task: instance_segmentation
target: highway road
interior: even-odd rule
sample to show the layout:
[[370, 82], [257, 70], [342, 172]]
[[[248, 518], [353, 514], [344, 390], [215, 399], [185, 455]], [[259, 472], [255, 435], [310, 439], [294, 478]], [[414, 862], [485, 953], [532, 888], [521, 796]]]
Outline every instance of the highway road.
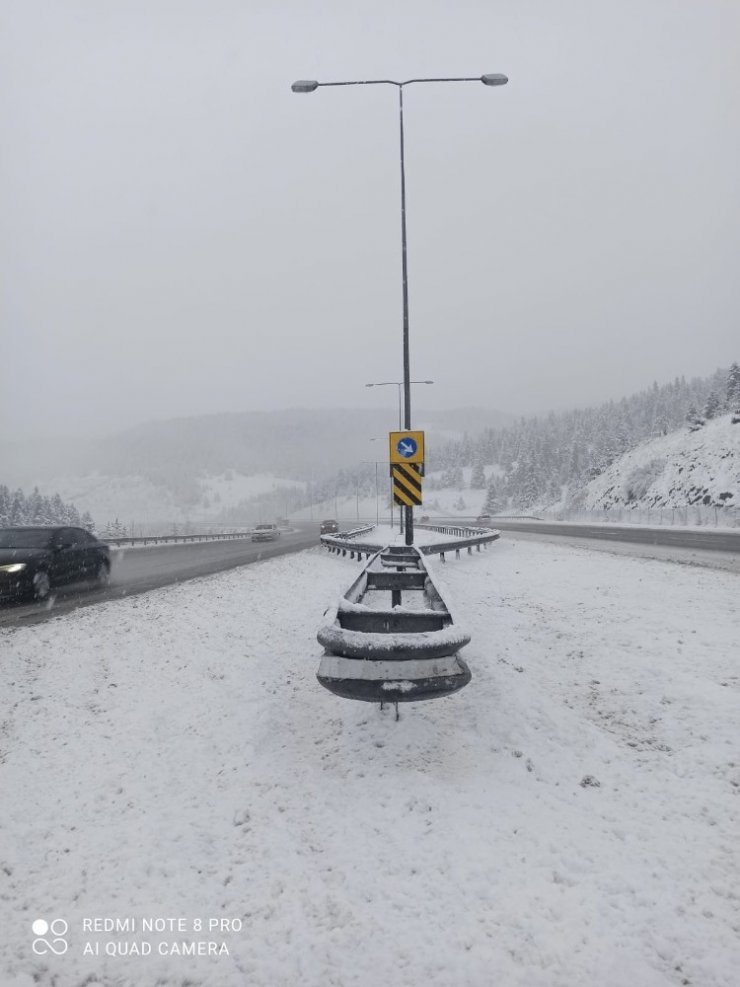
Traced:
[[[725, 570], [731, 572], [740, 573], [740, 530], [715, 528], [689, 529], [676, 526], [606, 525], [499, 518], [492, 517], [491, 526], [500, 531], [503, 539], [531, 539], [559, 544], [566, 544], [590, 550]], [[459, 524], [459, 519], [449, 518], [441, 523]]]
[[50, 599], [42, 603], [19, 601], [0, 604], [0, 627], [25, 625], [64, 614], [78, 607], [129, 596], [190, 579], [208, 575], [276, 556], [302, 550], [319, 544], [318, 524], [314, 523], [297, 530], [284, 531], [276, 542], [252, 542], [250, 536], [237, 540], [189, 543], [116, 549], [111, 549], [111, 585], [103, 590], [91, 588], [85, 583], [56, 588]]
[[532, 540], [594, 551], [626, 556], [633, 558], [646, 558], [686, 565], [723, 570], [740, 574], [740, 551], [725, 551], [676, 545], [664, 545], [645, 542], [607, 539], [592, 537], [573, 537], [559, 533], [555, 535], [538, 532], [515, 531], [502, 531], [501, 540]]
[[498, 518], [492, 517], [491, 526], [503, 531], [517, 531], [531, 534], [552, 535], [603, 540], [614, 542], [630, 542], [650, 545], [669, 546], [711, 551], [740, 552], [740, 530], [716, 528], [690, 529], [674, 526], [612, 525], [600, 525], [584, 523], [557, 522]]
[[[240, 540], [204, 542], [112, 549], [112, 579], [109, 588], [101, 590], [82, 584], [57, 589], [50, 600], [43, 603], [20, 601], [0, 605], [0, 627], [24, 625], [64, 614], [78, 607], [149, 591], [182, 581], [208, 575], [276, 556], [299, 551], [319, 544], [319, 524], [306, 522], [299, 528], [284, 532], [277, 542], [252, 543], [249, 535]], [[491, 522], [506, 538], [530, 538], [570, 544], [589, 549], [654, 558], [740, 572], [740, 531], [722, 529], [690, 530], [674, 527], [610, 526], [498, 519]], [[459, 519], [449, 519], [448, 523], [461, 523]]]

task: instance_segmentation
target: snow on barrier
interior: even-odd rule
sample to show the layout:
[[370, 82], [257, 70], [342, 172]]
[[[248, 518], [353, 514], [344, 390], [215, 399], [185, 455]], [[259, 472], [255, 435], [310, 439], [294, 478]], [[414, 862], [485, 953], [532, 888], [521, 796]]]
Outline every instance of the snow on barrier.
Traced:
[[470, 669], [457, 653], [470, 641], [470, 636], [458, 627], [425, 565], [421, 550], [413, 546], [386, 546], [374, 554], [335, 607], [327, 613], [327, 622], [318, 630], [317, 639], [326, 649], [317, 674], [318, 681], [331, 692], [343, 698], [384, 703], [410, 702], [441, 697], [459, 691], [471, 680]]
[[245, 540], [250, 539], [253, 529], [245, 532], [209, 533], [161, 536], [145, 536], [135, 537], [131, 536], [113, 537], [103, 537], [99, 540], [111, 546], [120, 548], [127, 546], [135, 547], [140, 546], [174, 544], [190, 544], [195, 542], [233, 540]]
[[[430, 531], [434, 531], [454, 536], [452, 540], [431, 543], [415, 546], [422, 555], [439, 555], [441, 560], [445, 562], [445, 554], [454, 551], [459, 559], [461, 549], [467, 549], [467, 553], [471, 555], [474, 547], [478, 552], [500, 537], [500, 530], [470, 526], [460, 526], [416, 524], [415, 528]], [[362, 560], [363, 556], [367, 558], [381, 550], [381, 545], [365, 537], [371, 533], [376, 525], [369, 525], [349, 532], [332, 535], [321, 535], [321, 542], [331, 552]]]

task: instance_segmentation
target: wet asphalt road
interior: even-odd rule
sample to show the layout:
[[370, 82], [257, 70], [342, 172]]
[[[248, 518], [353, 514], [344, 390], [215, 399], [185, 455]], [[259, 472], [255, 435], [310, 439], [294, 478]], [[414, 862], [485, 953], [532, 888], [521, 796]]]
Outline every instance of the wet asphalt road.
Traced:
[[[112, 583], [105, 591], [82, 584], [56, 589], [51, 600], [44, 603], [16, 602], [0, 604], [0, 627], [25, 625], [68, 613], [78, 607], [120, 598], [312, 547], [319, 544], [318, 524], [312, 523], [283, 533], [277, 542], [252, 543], [249, 535], [242, 540], [220, 541], [118, 549], [112, 549]], [[740, 532], [729, 530], [690, 531], [678, 528], [643, 528], [636, 526], [596, 526], [549, 522], [510, 521], [492, 519], [504, 538], [526, 538], [571, 544], [580, 547], [740, 572]]]
[[319, 544], [318, 525], [314, 524], [300, 530], [285, 531], [277, 541], [252, 543], [250, 536], [232, 541], [217, 541], [117, 549], [111, 548], [111, 585], [103, 590], [82, 583], [55, 589], [50, 600], [40, 603], [25, 601], [0, 603], [0, 627], [25, 625], [65, 614], [79, 607], [145, 592], [186, 580], [212, 574], [265, 559], [302, 550]]
[[599, 525], [579, 523], [515, 520], [492, 518], [492, 525], [502, 531], [518, 531], [524, 533], [596, 540], [709, 551], [740, 553], [740, 530], [715, 528], [689, 529], [665, 525], [656, 527], [636, 525]]

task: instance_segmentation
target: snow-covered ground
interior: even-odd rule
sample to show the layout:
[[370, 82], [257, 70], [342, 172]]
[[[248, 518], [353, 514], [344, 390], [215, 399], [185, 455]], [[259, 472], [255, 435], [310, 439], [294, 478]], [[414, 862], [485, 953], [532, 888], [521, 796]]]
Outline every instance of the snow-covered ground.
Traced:
[[683, 508], [687, 505], [730, 507], [738, 504], [740, 487], [740, 426], [731, 424], [732, 415], [726, 414], [707, 422], [703, 427], [691, 432], [684, 428], [641, 444], [625, 454], [587, 485], [584, 494], [584, 507], [594, 509], [631, 504], [642, 507]]
[[263, 494], [275, 493], [279, 503], [286, 491], [303, 488], [306, 484], [285, 478], [280, 478], [268, 473], [263, 473], [247, 476], [233, 469], [219, 476], [208, 476], [204, 475], [199, 478], [199, 483], [210, 504], [211, 509], [210, 513], [236, 507], [244, 501]]
[[245, 476], [234, 469], [218, 475], [203, 474], [196, 478], [202, 501], [189, 509], [176, 501], [171, 490], [144, 477], [136, 475], [115, 476], [93, 473], [82, 476], [59, 476], [35, 483], [44, 495], [59, 492], [63, 500], [73, 502], [80, 512], [89, 511], [101, 529], [116, 518], [123, 524], [142, 532], [155, 528], [159, 531], [174, 523], [191, 525], [196, 529], [203, 528], [211, 519], [249, 499], [263, 494], [274, 493], [276, 513], [282, 513], [280, 503], [289, 491], [304, 487], [302, 483], [265, 473]]
[[[472, 469], [468, 467], [462, 468], [463, 480], [462, 488], [448, 487], [433, 489], [431, 484], [441, 481], [444, 471], [430, 472], [425, 478], [423, 488], [424, 506], [419, 510], [432, 516], [475, 516], [482, 513], [488, 490], [471, 488]], [[484, 465], [483, 470], [487, 484], [492, 477], [501, 477], [504, 471], [497, 465]]]
[[[629, 559], [558, 545], [501, 540], [488, 551], [434, 565], [472, 642], [464, 651], [474, 681], [456, 696], [393, 711], [334, 698], [315, 682], [320, 650], [314, 636], [325, 609], [353, 578], [358, 563], [316, 549], [130, 599], [93, 606], [48, 623], [0, 632], [2, 719], [0, 839], [0, 983], [5, 987], [207, 987], [324, 987], [330, 985], [585, 987], [734, 987], [740, 965], [738, 690], [738, 575], [643, 559]], [[53, 936], [32, 922], [66, 921], [67, 953], [36, 955]], [[173, 944], [196, 940], [224, 943], [229, 955], [172, 956]], [[143, 919], [182, 919], [184, 928], [160, 934], [142, 930]], [[106, 946], [114, 951], [149, 942], [152, 955], [105, 956]], [[133, 922], [133, 931], [104, 931], [104, 919]], [[232, 923], [208, 932], [209, 918]]]

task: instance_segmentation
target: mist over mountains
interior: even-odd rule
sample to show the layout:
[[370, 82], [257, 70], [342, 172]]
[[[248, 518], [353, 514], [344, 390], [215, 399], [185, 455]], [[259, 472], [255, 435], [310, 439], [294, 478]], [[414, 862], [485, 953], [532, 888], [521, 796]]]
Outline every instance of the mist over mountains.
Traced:
[[[112, 485], [136, 476], [163, 490], [163, 498], [185, 506], [198, 503], [201, 496], [199, 478], [234, 471], [245, 476], [269, 474], [289, 480], [319, 480], [363, 459], [385, 459], [388, 453], [382, 438], [397, 425], [395, 406], [376, 409], [291, 409], [278, 411], [219, 414], [151, 422], [99, 439], [54, 439], [0, 444], [0, 480], [10, 487], [40, 487], [63, 478], [91, 476], [107, 477]], [[417, 411], [413, 427], [426, 429], [432, 441], [443, 442], [511, 422], [513, 417], [491, 409], [465, 408], [444, 411]]]
[[[374, 502], [377, 478], [387, 474], [387, 432], [397, 428], [397, 409], [389, 406], [379, 409], [308, 409], [220, 414], [152, 422], [97, 440], [61, 440], [0, 445], [0, 482], [10, 489], [38, 487], [41, 496], [59, 494], [102, 526], [119, 518], [133, 528], [169, 524], [244, 524], [252, 520], [288, 516], [323, 503], [336, 513], [343, 497], [353, 501], [356, 514], [362, 497]], [[731, 424], [740, 414], [740, 367], [734, 364], [705, 378], [679, 379], [595, 407], [517, 419], [500, 412], [478, 408], [415, 412], [413, 427], [426, 430], [427, 456], [424, 502], [432, 511], [436, 502], [480, 501], [489, 513], [542, 509], [643, 502], [674, 507], [699, 500], [707, 506], [737, 504], [740, 484], [735, 465], [740, 449], [740, 427]], [[624, 459], [632, 449], [676, 433], [666, 447], [676, 468], [664, 461], [663, 444], [648, 449], [650, 461]], [[716, 437], [713, 446], [685, 442], [687, 436], [722, 415], [727, 423], [705, 432]], [[602, 495], [593, 500], [590, 484], [609, 470]], [[693, 478], [687, 487], [678, 467]]]

